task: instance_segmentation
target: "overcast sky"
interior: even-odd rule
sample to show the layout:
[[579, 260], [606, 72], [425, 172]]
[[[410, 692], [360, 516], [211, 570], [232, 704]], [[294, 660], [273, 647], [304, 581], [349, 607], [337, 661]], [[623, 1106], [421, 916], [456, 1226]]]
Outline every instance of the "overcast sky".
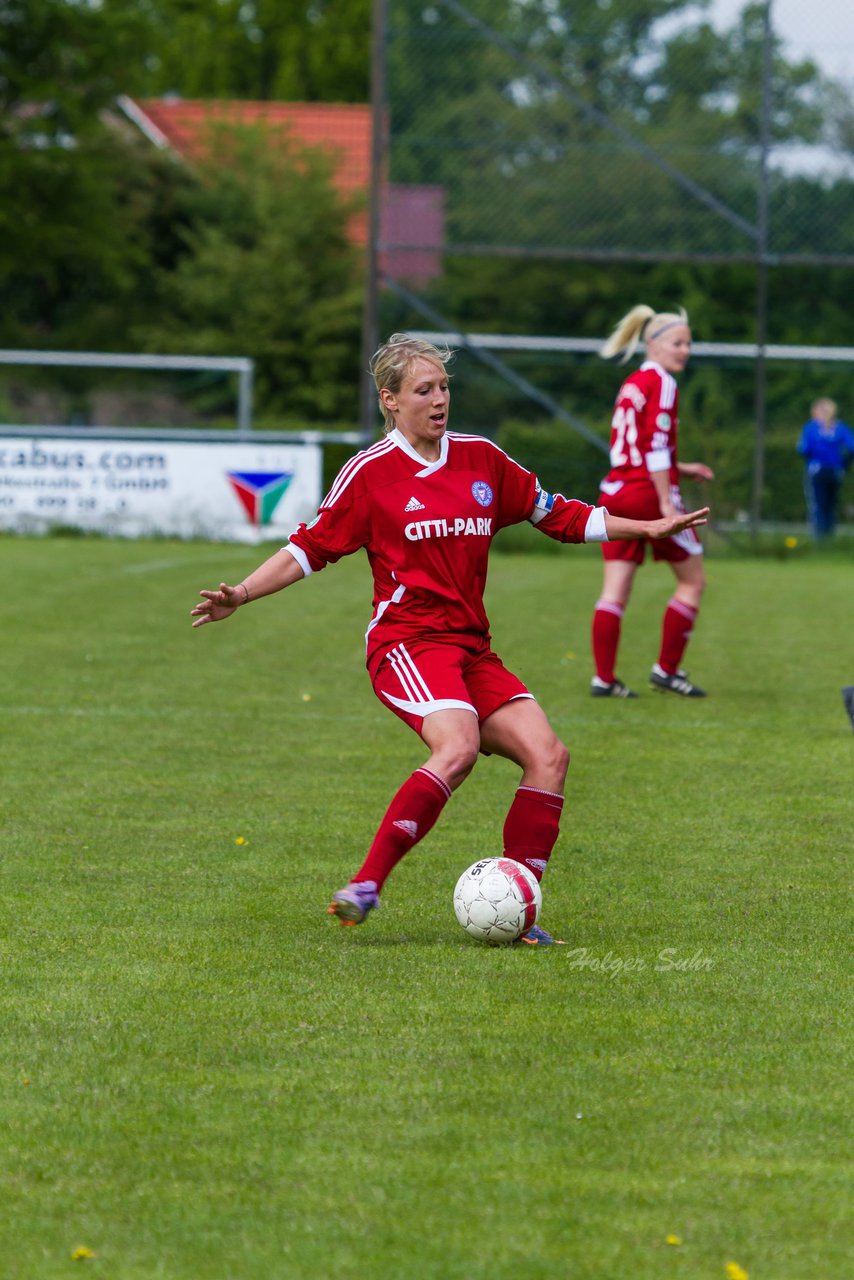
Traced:
[[[812, 57], [827, 74], [847, 82], [854, 82], [854, 0], [771, 0], [772, 21], [776, 32], [784, 41], [789, 57]], [[746, 0], [712, 0], [708, 14], [715, 25], [730, 25], [735, 16], [743, 9]]]

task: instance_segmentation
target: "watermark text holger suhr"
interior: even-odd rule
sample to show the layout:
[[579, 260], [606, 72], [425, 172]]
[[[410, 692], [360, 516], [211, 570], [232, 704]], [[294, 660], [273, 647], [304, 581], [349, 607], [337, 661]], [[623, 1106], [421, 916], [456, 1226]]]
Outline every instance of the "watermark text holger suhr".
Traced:
[[706, 972], [714, 967], [715, 960], [698, 949], [691, 955], [682, 955], [675, 947], [662, 948], [652, 960], [640, 955], [621, 957], [609, 950], [603, 955], [596, 955], [589, 947], [577, 947], [564, 954], [571, 967], [601, 974], [613, 978], [621, 974], [651, 971], [658, 973], [689, 973]]

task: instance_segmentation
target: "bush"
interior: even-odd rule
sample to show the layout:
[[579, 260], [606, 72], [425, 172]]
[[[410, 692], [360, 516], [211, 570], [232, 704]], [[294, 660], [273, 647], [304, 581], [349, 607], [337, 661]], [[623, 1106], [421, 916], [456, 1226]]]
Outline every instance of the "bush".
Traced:
[[600, 482], [608, 469], [607, 455], [560, 422], [535, 423], [506, 422], [501, 425], [496, 436], [496, 443], [507, 453], [523, 465], [535, 472], [547, 490], [592, 502], [596, 501]]
[[189, 192], [183, 254], [176, 263], [156, 274], [159, 308], [157, 320], [137, 328], [134, 336], [147, 350], [208, 355], [230, 353], [253, 357], [256, 370], [255, 393], [258, 414], [297, 414], [316, 424], [358, 413], [360, 330], [363, 282], [361, 256], [348, 231], [359, 202], [340, 197], [333, 184], [331, 160], [319, 151], [292, 145], [271, 150], [260, 131], [237, 129], [216, 134], [218, 161], [197, 165], [198, 181]]
[[[526, 423], [507, 420], [499, 429], [495, 441], [510, 455], [537, 474], [546, 489], [596, 503], [600, 484], [609, 467], [607, 456], [561, 423]], [[716, 520], [730, 521], [751, 510], [753, 483], [755, 439], [752, 423], [708, 431], [701, 435], [687, 431], [680, 453], [685, 461], [704, 460], [716, 473], [711, 486], [683, 481], [683, 493], [687, 505], [711, 505]], [[766, 438], [762, 515], [764, 519], [785, 522], [801, 522], [806, 519], [802, 466], [790, 434], [777, 433]]]

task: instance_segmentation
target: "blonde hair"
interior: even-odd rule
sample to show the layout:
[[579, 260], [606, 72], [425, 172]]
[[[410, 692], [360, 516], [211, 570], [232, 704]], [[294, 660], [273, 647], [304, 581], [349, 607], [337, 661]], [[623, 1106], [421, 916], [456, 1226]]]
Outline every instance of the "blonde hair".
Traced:
[[678, 311], [657, 313], [649, 305], [639, 304], [631, 309], [618, 323], [609, 337], [600, 349], [600, 355], [606, 358], [623, 353], [620, 363], [626, 363], [634, 353], [642, 337], [645, 343], [655, 340], [668, 328], [674, 325], [688, 324], [688, 315], [682, 307]]
[[[378, 394], [385, 388], [395, 394], [400, 391], [404, 379], [415, 361], [421, 358], [439, 367], [444, 373], [446, 364], [452, 359], [453, 353], [450, 349], [441, 349], [426, 341], [404, 333], [395, 333], [371, 356], [370, 369]], [[383, 404], [380, 396], [378, 403], [384, 419], [386, 434], [396, 426], [392, 412]]]

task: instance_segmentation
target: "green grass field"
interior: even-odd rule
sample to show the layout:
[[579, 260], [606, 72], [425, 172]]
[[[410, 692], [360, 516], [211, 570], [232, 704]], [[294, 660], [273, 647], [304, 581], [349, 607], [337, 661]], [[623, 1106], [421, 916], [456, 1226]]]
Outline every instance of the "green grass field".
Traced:
[[645, 691], [670, 580], [664, 568], [643, 571], [626, 621], [621, 676], [645, 694], [635, 703], [590, 700], [587, 629], [601, 574], [595, 548], [494, 557], [488, 600], [497, 650], [537, 693], [573, 753], [564, 830], [546, 880], [543, 923], [569, 941], [567, 948], [491, 950], [468, 941], [452, 915], [455, 878], [475, 857], [495, 853], [517, 773], [506, 761], [483, 759], [428, 838], [391, 877], [382, 908], [363, 929], [341, 929], [324, 914], [329, 894], [349, 879], [393, 790], [423, 758], [419, 741], [374, 701], [362, 663], [370, 594], [365, 563], [348, 561], [215, 627], [189, 628], [198, 588], [241, 577], [264, 554], [236, 546], [59, 538], [2, 538], [2, 941], [1, 1274], [9, 1280], [48, 1280], [80, 1273], [106, 1280], [501, 1279], [530, 1275], [590, 1280], [724, 1280], [733, 1262], [755, 1280], [839, 1280], [850, 1268], [850, 858], [854, 825], [854, 740], [839, 688], [854, 681], [854, 563], [840, 556], [711, 557], [707, 600], [688, 657], [691, 674], [714, 695], [698, 704]]

